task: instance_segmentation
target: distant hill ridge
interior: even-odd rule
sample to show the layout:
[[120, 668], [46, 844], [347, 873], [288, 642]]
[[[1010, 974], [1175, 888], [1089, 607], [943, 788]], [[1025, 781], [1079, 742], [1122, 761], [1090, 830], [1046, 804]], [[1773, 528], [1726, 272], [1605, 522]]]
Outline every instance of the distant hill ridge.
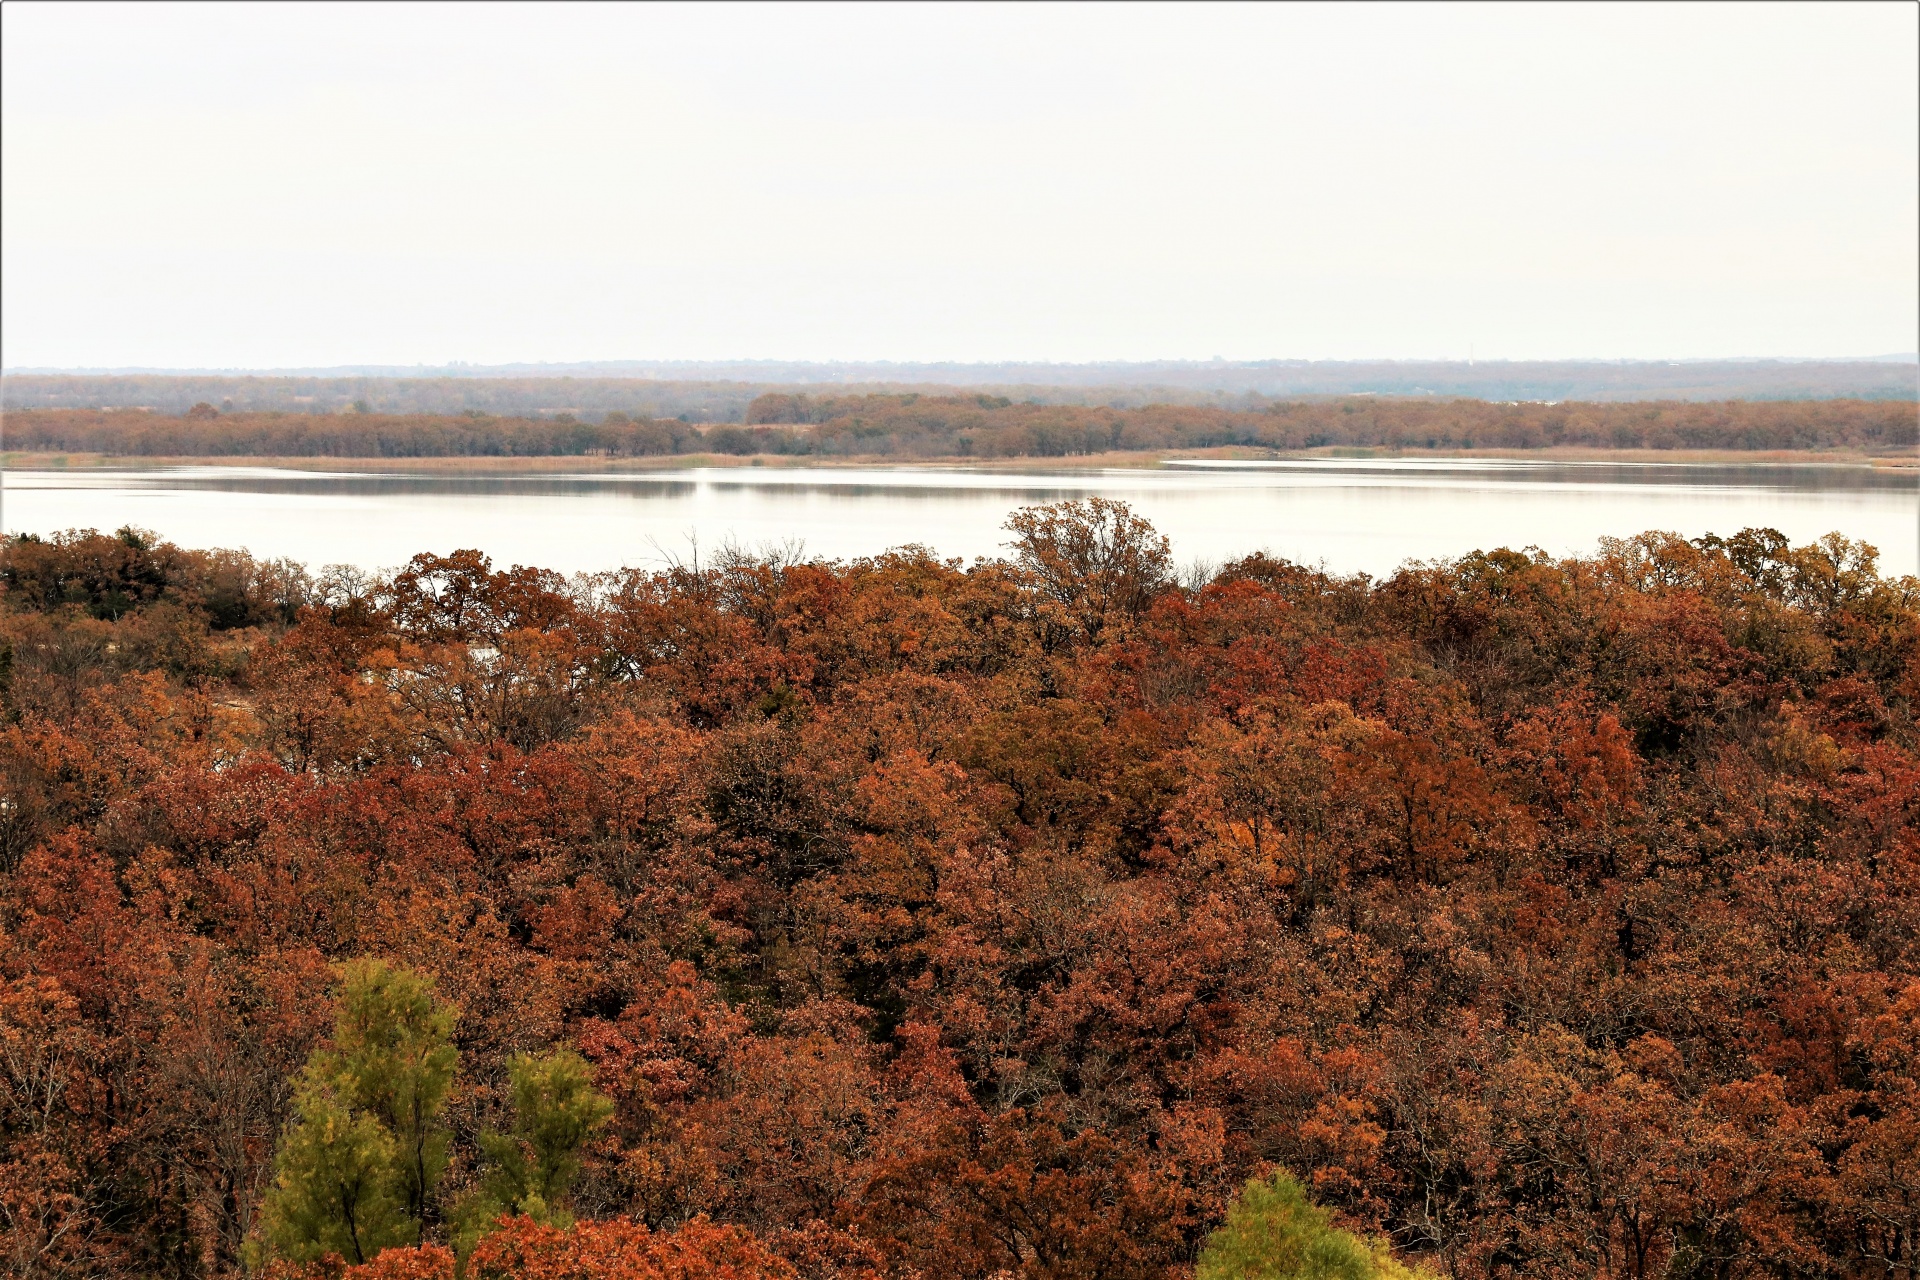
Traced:
[[1227, 361], [991, 362], [619, 361], [421, 366], [377, 365], [259, 369], [19, 369], [4, 371], [7, 384], [28, 376], [94, 380], [101, 377], [368, 379], [417, 381], [509, 379], [638, 380], [666, 383], [743, 383], [764, 387], [859, 383], [915, 388], [1078, 389], [1085, 391], [1160, 389], [1273, 397], [1357, 394], [1444, 395], [1491, 399], [1749, 398], [1916, 397], [1920, 363], [1911, 355], [1843, 360], [1756, 359], [1657, 361], [1321, 361], [1291, 360]]
[[958, 388], [1042, 404], [1134, 407], [1157, 403], [1257, 410], [1274, 401], [1357, 395], [1521, 401], [1920, 399], [1920, 364], [1907, 359], [1847, 361], [1800, 360], [1483, 362], [1397, 361], [1112, 362], [1083, 364], [930, 364], [781, 362], [619, 362], [426, 367], [366, 366], [320, 370], [200, 371], [166, 370], [10, 371], [0, 377], [0, 403], [9, 409], [139, 407], [177, 414], [202, 401], [243, 411], [336, 412], [360, 403], [372, 411], [394, 413], [597, 414], [611, 411], [704, 422], [741, 422], [751, 401], [762, 393], [797, 393], [857, 384], [862, 391], [935, 394]]

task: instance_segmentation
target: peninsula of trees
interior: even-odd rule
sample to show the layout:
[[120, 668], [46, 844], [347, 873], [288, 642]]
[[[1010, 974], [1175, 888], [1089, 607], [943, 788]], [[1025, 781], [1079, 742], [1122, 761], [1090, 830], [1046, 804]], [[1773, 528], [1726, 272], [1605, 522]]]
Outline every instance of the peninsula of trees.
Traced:
[[1016, 402], [1002, 395], [826, 395], [767, 393], [748, 403], [742, 423], [698, 423], [617, 412], [496, 417], [476, 410], [457, 415], [239, 412], [204, 403], [177, 417], [138, 410], [15, 410], [5, 414], [5, 446], [13, 451], [139, 457], [657, 457], [706, 453], [831, 458], [1067, 458], [1116, 451], [1186, 450], [1235, 445], [1280, 451], [1346, 446], [1453, 450], [1549, 448], [1832, 452], [1889, 456], [1911, 453], [1920, 441], [1920, 412], [1910, 400], [1869, 400], [1502, 404], [1476, 400], [1354, 398], [1274, 403], [1254, 410], [1163, 404], [1124, 408]]
[[0, 1270], [18, 1277], [278, 1277], [282, 1280], [922, 1280], [1240, 1280], [1244, 1277], [1912, 1277], [1920, 1253], [1920, 581], [1880, 575], [1872, 549], [1837, 535], [1800, 547], [1765, 529], [1691, 541], [1646, 533], [1573, 560], [1496, 549], [1370, 581], [1256, 556], [1180, 582], [1166, 541], [1122, 505], [1097, 499], [1017, 512], [1012, 557], [963, 567], [916, 546], [846, 563], [748, 557], [571, 579], [461, 551], [380, 578], [171, 546], [133, 528], [0, 543]]

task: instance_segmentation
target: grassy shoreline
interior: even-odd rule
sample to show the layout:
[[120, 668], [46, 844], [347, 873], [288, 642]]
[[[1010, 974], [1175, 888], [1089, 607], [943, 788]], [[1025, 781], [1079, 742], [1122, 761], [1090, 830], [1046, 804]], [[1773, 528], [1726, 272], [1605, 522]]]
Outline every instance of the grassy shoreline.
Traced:
[[338, 457], [303, 456], [145, 456], [71, 452], [0, 452], [0, 467], [18, 470], [97, 469], [137, 470], [189, 466], [261, 467], [330, 472], [531, 474], [648, 472], [698, 467], [837, 468], [957, 468], [980, 471], [1154, 468], [1177, 460], [1510, 460], [1717, 465], [1825, 465], [1920, 469], [1920, 457], [1825, 451], [1789, 451], [1606, 449], [1561, 446], [1536, 449], [1440, 449], [1351, 446], [1282, 451], [1243, 446], [1225, 446], [1207, 449], [1120, 451], [1059, 457], [1026, 456], [997, 458], [947, 457], [686, 454], [618, 457], [581, 455], [527, 456]]

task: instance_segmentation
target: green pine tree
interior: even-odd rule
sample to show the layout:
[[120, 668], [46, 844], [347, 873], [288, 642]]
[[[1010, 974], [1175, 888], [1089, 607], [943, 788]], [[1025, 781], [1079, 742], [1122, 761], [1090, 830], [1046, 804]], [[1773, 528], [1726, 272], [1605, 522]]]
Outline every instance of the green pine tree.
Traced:
[[1312, 1202], [1299, 1182], [1283, 1169], [1268, 1178], [1248, 1181], [1229, 1208], [1226, 1222], [1208, 1238], [1196, 1268], [1195, 1280], [1423, 1280], [1431, 1273], [1406, 1266], [1394, 1258], [1384, 1243], [1364, 1239], [1335, 1227], [1328, 1212]]
[[455, 1011], [434, 998], [431, 979], [412, 970], [365, 958], [349, 963], [344, 971], [333, 1051], [321, 1054], [322, 1066], [352, 1105], [375, 1116], [393, 1138], [400, 1194], [408, 1214], [418, 1220], [426, 1214], [431, 1193], [447, 1164], [448, 1129], [438, 1121], [456, 1072], [457, 1052], [451, 1042]]
[[276, 1154], [276, 1179], [264, 1206], [262, 1235], [271, 1252], [294, 1261], [312, 1261], [332, 1251], [353, 1264], [368, 1260], [383, 1248], [417, 1239], [434, 1189], [447, 1164], [447, 1132], [439, 1117], [452, 1083], [458, 1055], [451, 1042], [455, 1011], [433, 998], [431, 981], [423, 975], [372, 958], [345, 965], [336, 999], [336, 1026], [332, 1044], [310, 1055], [296, 1095], [296, 1111]]
[[592, 1087], [592, 1067], [572, 1049], [558, 1049], [540, 1057], [517, 1054], [508, 1063], [516, 1119], [510, 1134], [482, 1133], [480, 1142], [491, 1163], [479, 1192], [462, 1207], [459, 1240], [463, 1257], [500, 1213], [526, 1214], [541, 1223], [564, 1227], [573, 1221], [565, 1202], [581, 1164], [581, 1150], [592, 1134], [607, 1122], [613, 1111], [612, 1101]]
[[386, 1247], [409, 1243], [417, 1237], [418, 1222], [407, 1216], [395, 1190], [393, 1142], [374, 1117], [347, 1108], [326, 1080], [308, 1071], [296, 1096], [296, 1119], [289, 1125], [276, 1154], [276, 1178], [267, 1198], [262, 1231], [272, 1253], [296, 1262], [313, 1262], [331, 1252], [354, 1264], [365, 1262]]

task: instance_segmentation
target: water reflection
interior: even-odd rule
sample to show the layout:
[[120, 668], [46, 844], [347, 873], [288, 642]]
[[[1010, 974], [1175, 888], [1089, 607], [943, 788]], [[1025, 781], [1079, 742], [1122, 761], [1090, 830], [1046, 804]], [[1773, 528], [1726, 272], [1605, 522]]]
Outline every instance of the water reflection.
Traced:
[[1597, 460], [1320, 458], [1265, 461], [1180, 460], [1168, 463], [1168, 467], [1212, 471], [1391, 476], [1402, 482], [1424, 475], [1455, 476], [1492, 475], [1507, 481], [1579, 485], [1684, 485], [1716, 488], [1749, 487], [1813, 491], [1856, 489], [1914, 492], [1920, 481], [1920, 471], [1854, 465], [1765, 462], [1743, 464]]
[[1691, 536], [1768, 524], [1803, 542], [1833, 529], [1877, 544], [1890, 572], [1920, 571], [1920, 472], [1845, 466], [1338, 458], [1265, 462], [1190, 461], [1152, 469], [720, 468], [607, 474], [345, 473], [233, 467], [9, 472], [3, 517], [7, 530], [39, 531], [136, 523], [188, 545], [228, 545], [320, 563], [392, 566], [417, 551], [479, 546], [500, 560], [573, 570], [655, 563], [689, 544], [803, 542], [811, 554], [848, 558], [915, 541], [950, 556], [995, 555], [1003, 551], [1005, 515], [1017, 506], [1097, 493], [1129, 500], [1173, 539], [1177, 556], [1219, 560], [1260, 549], [1344, 571], [1388, 572], [1399, 563], [1503, 545], [1536, 545], [1556, 553], [1591, 551], [1600, 537], [1663, 527]]

